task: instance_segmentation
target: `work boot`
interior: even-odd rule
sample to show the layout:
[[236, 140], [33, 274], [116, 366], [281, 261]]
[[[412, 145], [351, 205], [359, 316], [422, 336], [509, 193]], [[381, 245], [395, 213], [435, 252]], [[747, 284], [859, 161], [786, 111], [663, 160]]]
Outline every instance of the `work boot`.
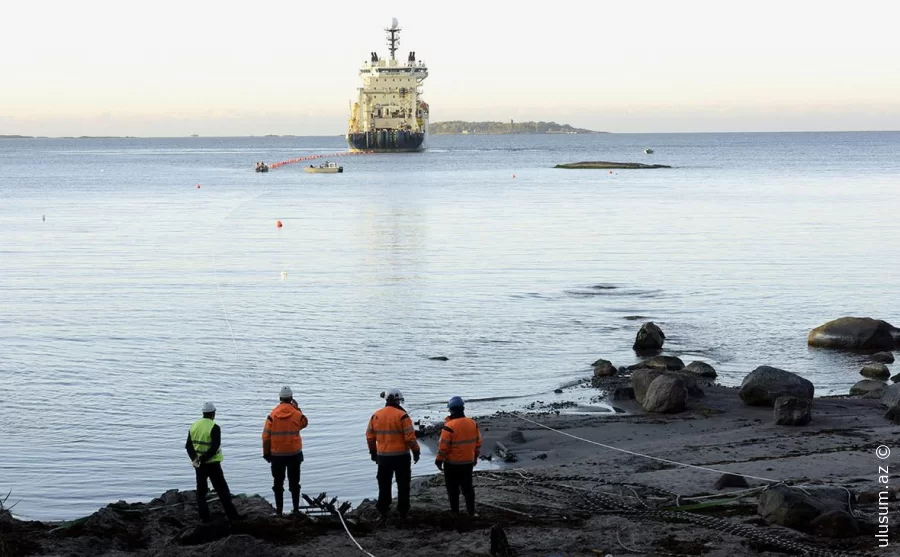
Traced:
[[280, 518], [283, 514], [283, 492], [274, 491], [275, 500], [276, 514]]
[[299, 513], [299, 508], [300, 492], [299, 490], [295, 491], [291, 491], [293, 510], [294, 513]]

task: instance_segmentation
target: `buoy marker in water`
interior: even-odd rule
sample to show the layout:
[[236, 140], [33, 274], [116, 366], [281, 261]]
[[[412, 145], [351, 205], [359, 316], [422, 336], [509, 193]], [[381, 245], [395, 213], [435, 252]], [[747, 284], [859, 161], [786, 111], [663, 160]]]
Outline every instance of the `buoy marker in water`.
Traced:
[[283, 226], [282, 221], [278, 220], [277, 219], [276, 226], [277, 228], [281, 228]]
[[287, 278], [287, 272], [283, 271], [281, 273], [281, 279], [284, 280]]
[[196, 184], [196, 188], [199, 189], [200, 189], [201, 185], [200, 187], [200, 184]]
[[516, 178], [516, 174], [514, 172], [512, 175], [513, 180], [514, 179]]

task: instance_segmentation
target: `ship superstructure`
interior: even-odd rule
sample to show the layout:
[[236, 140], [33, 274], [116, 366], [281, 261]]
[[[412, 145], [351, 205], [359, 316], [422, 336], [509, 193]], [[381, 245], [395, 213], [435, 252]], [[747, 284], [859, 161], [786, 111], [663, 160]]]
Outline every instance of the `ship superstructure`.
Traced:
[[359, 72], [363, 85], [358, 90], [358, 97], [351, 107], [347, 137], [348, 146], [354, 151], [399, 152], [421, 151], [425, 149], [428, 123], [429, 107], [420, 97], [422, 84], [428, 75], [427, 68], [423, 62], [417, 61], [414, 50], [409, 53], [405, 62], [396, 59], [396, 53], [398, 49], [400, 28], [397, 19], [393, 18], [390, 28], [385, 28], [390, 55], [389, 59], [381, 59], [377, 52], [371, 52], [369, 61], [365, 62]]

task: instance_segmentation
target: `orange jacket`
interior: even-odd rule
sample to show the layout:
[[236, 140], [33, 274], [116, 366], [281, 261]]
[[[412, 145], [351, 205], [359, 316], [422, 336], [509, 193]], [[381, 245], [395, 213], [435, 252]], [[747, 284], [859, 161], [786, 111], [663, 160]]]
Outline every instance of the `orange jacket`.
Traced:
[[438, 452], [436, 457], [436, 461], [445, 461], [449, 464], [469, 464], [474, 463], [478, 456], [482, 445], [482, 438], [477, 423], [469, 417], [447, 417], [441, 432]]
[[374, 413], [370, 419], [366, 433], [366, 437], [370, 453], [377, 452], [377, 456], [389, 456], [408, 455], [410, 450], [414, 453], [419, 453], [420, 449], [417, 442], [412, 422], [406, 411], [399, 407], [393, 406], [385, 406]]
[[262, 434], [263, 446], [263, 454], [271, 457], [302, 455], [302, 440], [299, 431], [308, 426], [308, 420], [299, 409], [290, 403], [282, 402], [271, 411], [266, 420]]

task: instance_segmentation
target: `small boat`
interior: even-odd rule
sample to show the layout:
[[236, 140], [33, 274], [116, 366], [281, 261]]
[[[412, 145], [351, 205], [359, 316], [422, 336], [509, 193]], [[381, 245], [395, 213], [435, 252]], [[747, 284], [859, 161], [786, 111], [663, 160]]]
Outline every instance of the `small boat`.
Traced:
[[305, 171], [309, 173], [343, 173], [343, 167], [339, 166], [335, 163], [326, 161], [323, 165], [315, 166], [311, 165], [305, 168]]
[[645, 148], [644, 151], [645, 154], [652, 154], [654, 153], [653, 149], [647, 148]]

